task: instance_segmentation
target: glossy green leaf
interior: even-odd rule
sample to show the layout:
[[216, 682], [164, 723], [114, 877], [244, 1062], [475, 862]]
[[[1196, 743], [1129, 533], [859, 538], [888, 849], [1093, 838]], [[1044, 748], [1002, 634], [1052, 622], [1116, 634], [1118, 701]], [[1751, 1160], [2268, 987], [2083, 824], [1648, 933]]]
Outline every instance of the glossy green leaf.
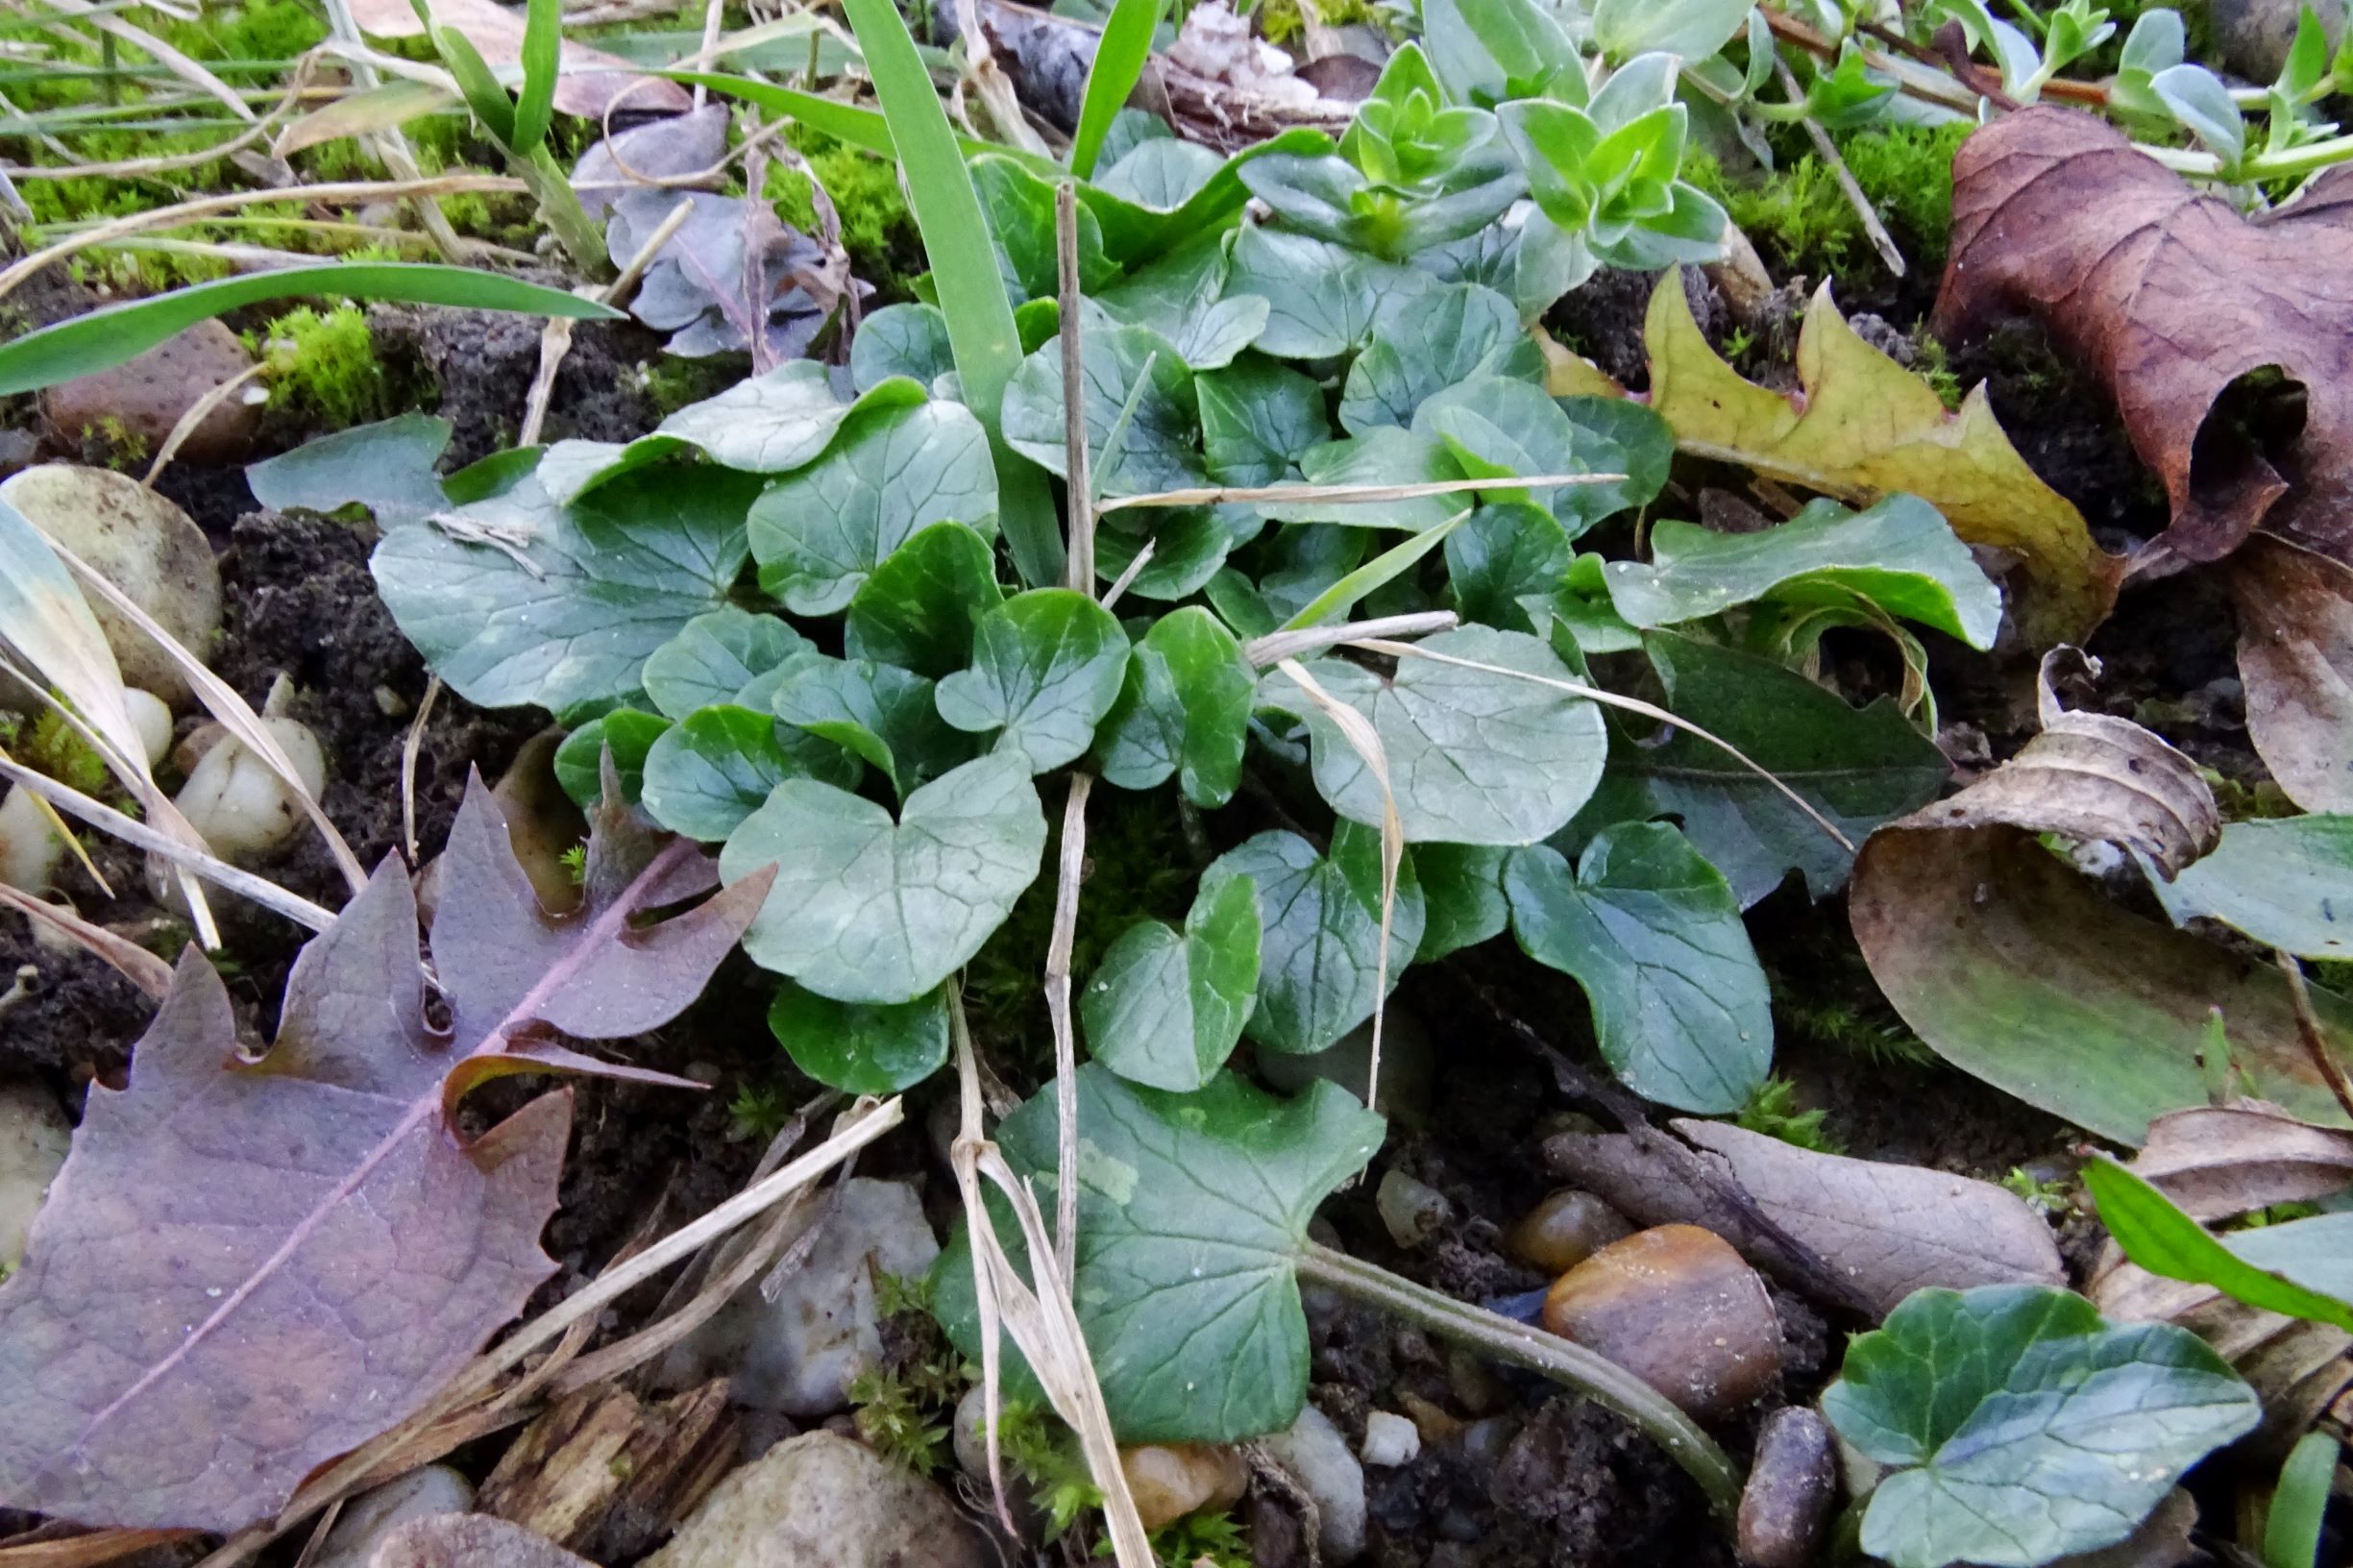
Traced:
[[[1080, 1200], [1074, 1301], [1114, 1429], [1123, 1442], [1229, 1441], [1287, 1429], [1304, 1404], [1311, 1350], [1294, 1270], [1310, 1219], [1328, 1194], [1362, 1167], [1382, 1141], [1385, 1123], [1335, 1085], [1319, 1082], [1292, 1100], [1276, 1099], [1231, 1073], [1221, 1073], [1203, 1090], [1180, 1095], [1129, 1084], [1097, 1064], [1077, 1071]], [[1050, 1085], [1000, 1125], [997, 1139], [1015, 1170], [1040, 1184], [1042, 1204], [1058, 1169], [1055, 1090]], [[939, 1316], [968, 1357], [980, 1353], [968, 1240], [959, 1236], [932, 1273]]]
[[1612, 561], [1604, 576], [1617, 611], [1635, 627], [1655, 627], [1702, 619], [1760, 600], [1795, 606], [1837, 606], [1859, 599], [1894, 617], [1928, 625], [1980, 649], [1991, 649], [2001, 618], [2001, 595], [1934, 507], [1915, 497], [1899, 494], [1857, 513], [1826, 499], [1813, 502], [1786, 523], [1749, 534], [1727, 534], [1663, 518], [1652, 525], [1650, 562]]
[[1116, 114], [1132, 94], [1151, 51], [1153, 38], [1168, 0], [1117, 0], [1102, 32], [1088, 77], [1069, 157], [1071, 170], [1083, 180], [1092, 175], [1106, 135]]
[[1753, 7], [1753, 0], [1599, 0], [1593, 11], [1594, 37], [1608, 61], [1618, 64], [1654, 50], [1678, 57], [1688, 65], [1715, 54], [1740, 32]]
[[1841, 1377], [1823, 1396], [1820, 1408], [1841, 1435], [1874, 1460], [1900, 1468], [1874, 1491], [1862, 1527], [1862, 1549], [1899, 1568], [1938, 1568], [1962, 1559], [1993, 1568], [2028, 1568], [2123, 1540], [2204, 1455], [2253, 1429], [2262, 1414], [2255, 1395], [2216, 1353], [2188, 1331], [2167, 1323], [2108, 1324], [2084, 1298], [2047, 1287], [1997, 1286], [1963, 1291], [1922, 1289], [1898, 1307], [1881, 1329], [1851, 1341]]
[[1150, 789], [1176, 775], [1186, 798], [1206, 809], [1226, 804], [1238, 785], [1256, 678], [1236, 638], [1205, 608], [1186, 605], [1159, 619], [1131, 650], [1118, 698], [1095, 731], [1096, 765], [1106, 782], [1129, 790]]
[[[1120, 201], [1159, 211], [1172, 211], [1200, 195], [1223, 170], [1239, 165], [1241, 160], [1222, 158], [1212, 148], [1168, 135], [1146, 138], [1128, 150], [1093, 183], [1096, 197], [1116, 196]], [[1172, 242], [1186, 237], [1181, 226], [1167, 230]], [[1138, 254], [1129, 254], [1131, 263], [1140, 258]]]
[[933, 273], [965, 400], [989, 434], [997, 461], [1001, 519], [1018, 572], [1032, 585], [1055, 582], [1063, 576], [1064, 545], [1047, 484], [1002, 443], [1000, 422], [1007, 386], [1021, 364], [1020, 342], [1002, 280], [993, 271], [968, 264], [990, 241], [989, 230], [960, 145], [927, 70], [903, 21], [890, 0], [846, 0], [845, 5], [881, 104], [891, 142], [928, 257], [936, 261]]
[[1672, 825], [1631, 822], [1605, 830], [1587, 846], [1574, 873], [1560, 853], [1543, 845], [1513, 853], [1503, 875], [1515, 937], [1531, 958], [1575, 977], [1587, 992], [1601, 1052], [1618, 1077], [1648, 1099], [1702, 1114], [1728, 1114], [1744, 1106], [1770, 1070], [1773, 1037], [1770, 990], [1728, 883]]
[[[1176, 348], [1146, 328], [1117, 327], [1082, 333], [1082, 403], [1091, 478], [1099, 494], [1113, 496], [1141, 494], [1198, 486], [1206, 481], [1192, 376]], [[1058, 335], [1027, 358], [1005, 392], [1005, 438], [1017, 450], [1058, 476], [1067, 477], [1061, 341]]]
[[2224, 826], [2217, 849], [2189, 866], [2169, 883], [2152, 874], [2149, 886], [2177, 925], [2197, 918], [2217, 919], [2267, 945], [2311, 959], [2341, 959], [2353, 955], [2353, 817], [2309, 816], [2285, 820], [2239, 821]]
[[810, 648], [808, 641], [781, 619], [730, 605], [690, 621], [678, 634], [649, 656], [642, 676], [645, 691], [662, 714], [680, 720], [700, 708], [738, 701], [750, 682]]
[[1522, 502], [1483, 506], [1444, 541], [1450, 589], [1462, 619], [1517, 631], [1536, 631], [1530, 614], [1519, 602], [1524, 597], [1554, 594], [1562, 588], [1574, 555], [1565, 530], [1550, 512]]
[[1227, 293], [1230, 267], [1228, 236], [1211, 235], [1195, 240], [1134, 273], [1089, 300], [1114, 322], [1149, 329], [1169, 343], [1191, 369], [1206, 370], [1227, 365], [1262, 333], [1268, 318], [1268, 303], [1258, 295]]
[[[1876, 827], [1933, 799], [1950, 772], [1944, 755], [1885, 698], [1858, 711], [1842, 698], [1771, 660], [1668, 633], [1653, 633], [1644, 639], [1671, 712], [1733, 746], [1796, 792], [1858, 845]], [[1791, 870], [1801, 870], [1816, 897], [1833, 892], [1845, 881], [1853, 858], [1771, 784], [1713, 745], [1679, 729], [1654, 746], [1612, 738], [1607, 771], [1581, 821], [1594, 824], [1652, 817], [1676, 817], [1699, 851], [1725, 874], [1745, 908], [1773, 891]]]
[[2164, 1278], [2211, 1286], [2237, 1301], [2259, 1311], [2328, 1324], [2353, 1333], [2353, 1304], [2256, 1266], [2211, 1234], [2141, 1175], [2108, 1159], [2095, 1159], [2085, 1166], [2084, 1176], [2102, 1223], [2132, 1263]]
[[[1055, 190], [1059, 182], [1042, 176], [1016, 159], [993, 156], [970, 160], [969, 172], [994, 244], [999, 269], [1015, 303], [1059, 298], [1059, 265]], [[1091, 292], [1107, 283], [1119, 270], [1104, 255], [1099, 225], [1091, 209], [1079, 205], [1073, 219], [1081, 287]]]
[[784, 780], [804, 773], [778, 743], [776, 719], [768, 712], [729, 704], [707, 707], [687, 715], [653, 742], [644, 758], [641, 800], [650, 817], [668, 829], [709, 844], [723, 841]]
[[743, 522], [756, 480], [719, 471], [703, 471], [688, 478], [667, 474], [631, 474], [568, 507], [553, 503], [531, 477], [503, 495], [386, 531], [370, 563], [380, 593], [403, 631], [456, 694], [483, 707], [533, 704], [557, 710], [624, 695], [639, 687], [646, 658], [697, 617], [722, 608], [748, 556]]
[[0, 396], [34, 391], [123, 363], [197, 323], [250, 305], [276, 300], [317, 296], [430, 305], [586, 320], [619, 319], [623, 313], [599, 302], [494, 272], [440, 264], [344, 261], [280, 268], [234, 276], [98, 308], [0, 344]]
[[769, 1013], [769, 1027], [798, 1068], [819, 1083], [849, 1094], [882, 1096], [903, 1092], [927, 1079], [946, 1062], [951, 1045], [944, 988], [905, 1003], [891, 1005], [840, 1002], [818, 994], [789, 981], [780, 988]]
[[853, 382], [862, 393], [894, 377], [905, 377], [927, 388], [935, 388], [941, 377], [954, 373], [954, 362], [944, 316], [936, 306], [917, 301], [889, 306], [864, 318], [852, 342], [850, 360]]
[[1083, 755], [1092, 740], [1096, 724], [1118, 697], [1127, 660], [1128, 640], [1117, 621], [1093, 599], [1071, 589], [1034, 589], [1011, 599], [983, 618], [976, 634], [971, 667], [942, 679], [935, 697], [941, 717], [959, 729], [974, 733], [997, 732], [996, 749], [1025, 754], [1034, 772], [1046, 772]]
[[1376, 258], [1323, 239], [1246, 226], [1237, 237], [1226, 293], [1265, 297], [1269, 306], [1268, 322], [1255, 344], [1262, 352], [1282, 357], [1317, 358], [1349, 353], [1366, 341], [1385, 307], [1437, 287], [1436, 281], [1423, 271]]
[[818, 615], [841, 612], [871, 573], [919, 530], [942, 522], [961, 523], [986, 540], [996, 531], [997, 486], [984, 430], [968, 411], [954, 404], [930, 403], [863, 414], [843, 427], [840, 439], [821, 459], [772, 484], [750, 507], [749, 545], [761, 567], [761, 585], [798, 614]]
[[1581, 59], [1556, 16], [1534, 0], [1426, 0], [1424, 38], [1437, 75], [1458, 98], [1489, 105], [1508, 99], [1551, 95], [1571, 102], [1583, 102], [1584, 77]]
[[1409, 428], [1423, 400], [1447, 387], [1481, 377], [1499, 376], [1541, 385], [1545, 367], [1533, 340], [1522, 327], [1510, 300], [1477, 283], [1454, 283], [1391, 305], [1375, 323], [1369, 342], [1349, 368], [1339, 410], [1340, 423], [1353, 434], [1379, 424]]
[[[1566, 825], [1600, 779], [1608, 745], [1599, 711], [1589, 700], [1531, 680], [1445, 661], [1460, 660], [1563, 682], [1572, 674], [1551, 649], [1531, 635], [1467, 625], [1423, 640], [1419, 647], [1437, 657], [1401, 657], [1393, 677], [1338, 658], [1316, 660], [1308, 669], [1326, 692], [1368, 718], [1385, 751], [1389, 781], [1408, 841], [1496, 845], [1531, 845]], [[1311, 732], [1316, 788], [1342, 817], [1376, 826], [1384, 820], [1381, 786], [1335, 723], [1278, 670], [1263, 677], [1260, 701], [1301, 717]]]
[[786, 780], [728, 839], [719, 859], [723, 880], [731, 884], [768, 865], [776, 867], [776, 880], [743, 942], [750, 958], [822, 995], [848, 1002], [902, 1003], [928, 992], [971, 957], [1002, 921], [1040, 870], [1045, 835], [1042, 808], [1022, 758], [998, 754], [965, 764], [910, 794], [895, 822], [885, 808], [832, 786], [803, 779]]
[[1312, 379], [1253, 353], [1220, 369], [1203, 372], [1194, 379], [1206, 463], [1213, 481], [1222, 485], [1262, 487], [1296, 480], [1300, 455], [1328, 441], [1332, 433], [1322, 389]]
[[[1228, 878], [1247, 877], [1255, 887], [1262, 934], [1258, 1001], [1244, 1031], [1264, 1049], [1300, 1055], [1322, 1050], [1370, 1017], [1376, 1002], [1382, 900], [1380, 832], [1344, 821], [1336, 825], [1328, 858], [1295, 833], [1262, 832], [1221, 856], [1202, 876], [1200, 897], [1211, 897]], [[1401, 862], [1392, 915], [1386, 979], [1392, 989], [1417, 950], [1424, 924], [1424, 904], [1409, 855]]]
[[[1373, 427], [1363, 433], [1311, 448], [1300, 456], [1301, 476], [1308, 484], [1318, 486], [1392, 486], [1460, 480], [1467, 476], [1442, 441], [1434, 435], [1387, 427]], [[1259, 504], [1267, 517], [1293, 523], [1329, 523], [1351, 528], [1395, 528], [1416, 533], [1440, 526], [1460, 510], [1471, 497], [1466, 493], [1445, 493], [1403, 499], [1379, 501], [1312, 499]]]
[[1140, 508], [1115, 514], [1099, 523], [1096, 540], [1097, 578], [1107, 584], [1124, 577], [1148, 541], [1153, 552], [1128, 579], [1125, 594], [1139, 599], [1171, 602], [1193, 596], [1222, 567], [1230, 551], [1263, 529], [1263, 521], [1240, 507]]
[[1090, 1051], [1096, 1060], [1130, 1081], [1179, 1092], [1200, 1089], [1218, 1071], [1236, 1045], [1255, 1002], [1260, 974], [1262, 935], [1254, 890], [1244, 877], [1232, 877], [1196, 898], [1182, 933], [1149, 919], [1131, 926], [1112, 943], [1081, 994], [1080, 1012]]
[[[1240, 171], [1261, 157], [1329, 151], [1331, 138], [1320, 131], [1297, 126], [1241, 150], [1211, 169], [1193, 149], [1175, 151], [1153, 142], [1135, 148], [1097, 182], [1079, 184], [1078, 198], [1099, 219], [1108, 254], [1124, 265], [1133, 265], [1166, 254], [1192, 239], [1232, 230], [1251, 199]], [[1168, 198], [1190, 187], [1181, 201], [1171, 204]]]
[[625, 798], [633, 802], [641, 796], [645, 763], [653, 744], [672, 728], [672, 720], [632, 708], [623, 706], [573, 729], [559, 746], [551, 764], [556, 777], [568, 796], [584, 810], [593, 809], [602, 798], [601, 756], [610, 748]]
[[840, 660], [813, 651], [788, 662], [769, 698], [772, 710], [784, 723], [846, 749], [885, 773], [902, 799], [922, 784], [971, 758], [973, 745], [937, 716], [933, 682], [897, 667], [862, 659]]
[[850, 598], [845, 631], [846, 650], [850, 656], [899, 665], [935, 679], [970, 662], [974, 633], [981, 621], [1004, 600], [995, 577], [993, 553], [982, 537], [961, 523], [938, 523], [916, 533], [875, 568]]
[[246, 481], [258, 504], [277, 511], [306, 510], [328, 516], [354, 502], [367, 507], [380, 527], [418, 522], [451, 504], [435, 468], [450, 440], [450, 421], [411, 411], [390, 419], [316, 437], [290, 451], [246, 467]]
[[1413, 849], [1414, 864], [1426, 906], [1426, 927], [1415, 958], [1428, 963], [1499, 935], [1506, 929], [1509, 913], [1501, 877], [1511, 851], [1493, 846], [1424, 843]]

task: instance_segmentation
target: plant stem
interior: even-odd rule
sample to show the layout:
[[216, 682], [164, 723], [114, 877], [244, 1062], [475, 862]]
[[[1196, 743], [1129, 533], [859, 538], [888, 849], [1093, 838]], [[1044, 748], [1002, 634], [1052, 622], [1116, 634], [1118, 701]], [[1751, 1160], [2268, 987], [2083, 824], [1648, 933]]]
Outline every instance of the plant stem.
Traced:
[[1500, 1360], [1534, 1371], [1588, 1396], [1627, 1418], [1668, 1453], [1700, 1486], [1713, 1511], [1728, 1525], [1737, 1511], [1744, 1480], [1730, 1458], [1692, 1419], [1647, 1384], [1615, 1363], [1573, 1342], [1452, 1298], [1336, 1251], [1308, 1240], [1296, 1264], [1300, 1276], [1387, 1311]]
[[591, 220], [565, 174], [543, 145], [523, 156], [509, 159], [510, 170], [526, 184], [542, 217], [582, 278], [591, 282], [608, 281], [613, 275], [601, 230]]

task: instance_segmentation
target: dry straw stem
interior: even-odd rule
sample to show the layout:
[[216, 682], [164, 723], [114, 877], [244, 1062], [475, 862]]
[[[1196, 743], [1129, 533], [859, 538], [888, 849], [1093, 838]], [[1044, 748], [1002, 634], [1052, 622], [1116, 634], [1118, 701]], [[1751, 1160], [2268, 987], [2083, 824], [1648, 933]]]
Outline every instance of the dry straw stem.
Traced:
[[141, 481], [143, 487], [152, 489], [184, 442], [218, 406], [267, 367], [267, 360], [260, 360], [208, 391], [185, 410], [172, 429]]
[[1388, 502], [1481, 491], [1545, 488], [1623, 481], [1627, 475], [1602, 473], [1562, 476], [1490, 478], [1395, 484], [1326, 485], [1287, 485], [1254, 487], [1198, 487], [1118, 498], [1098, 503], [1098, 513], [1143, 507], [1210, 505], [1233, 502], [1282, 502], [1313, 501], [1341, 504]]
[[415, 793], [416, 774], [424, 733], [431, 712], [443, 689], [443, 682], [438, 675], [430, 675], [411, 723], [404, 739], [401, 760], [403, 840], [411, 866], [417, 863], [420, 853], [416, 824]]
[[[959, 1073], [962, 1121], [950, 1152], [967, 1215], [983, 1355], [984, 1426], [990, 1477], [1000, 1521], [1014, 1529], [1004, 1496], [999, 1437], [1001, 1351], [999, 1328], [1011, 1334], [1056, 1411], [1077, 1435], [1092, 1480], [1102, 1495], [1107, 1526], [1118, 1568], [1155, 1568], [1157, 1562], [1135, 1507], [1087, 1342], [1058, 1271], [1042, 1265], [1053, 1249], [1032, 1191], [985, 1135], [978, 1068], [959, 992], [949, 992], [950, 1022]], [[1003, 1193], [1020, 1227], [1038, 1287], [1024, 1282], [999, 1239], [980, 1185], [983, 1175]]]
[[311, 91], [307, 80], [307, 59], [269, 112], [230, 138], [194, 151], [102, 162], [70, 161], [53, 165], [5, 165], [5, 174], [21, 180], [143, 176], [210, 163], [251, 146], [267, 135], [270, 126]]
[[334, 920], [333, 913], [263, 878], [247, 872], [58, 782], [12, 761], [0, 757], [0, 777], [28, 789], [61, 810], [108, 832], [137, 848], [162, 856], [176, 866], [232, 893], [237, 894], [315, 931], [325, 931]]
[[[575, 324], [573, 318], [551, 317], [542, 329], [537, 370], [527, 396], [525, 419], [515, 444], [520, 448], [538, 444], [561, 364], [571, 345]], [[691, 216], [695, 204], [691, 198], [677, 204], [627, 262], [619, 277], [609, 284], [577, 289], [584, 297], [618, 306], [633, 289], [656, 255]]]
[[364, 889], [368, 877], [345, 840], [303, 783], [296, 769], [267, 726], [234, 689], [213, 673], [119, 588], [63, 546], [52, 544], [56, 553], [83, 583], [152, 640], [178, 666], [202, 701], [230, 733], [264, 763], [297, 800], [319, 832], [352, 893]]
[[151, 229], [172, 227], [211, 213], [261, 203], [295, 201], [354, 203], [476, 192], [516, 193], [527, 189], [524, 182], [507, 177], [474, 174], [453, 174], [414, 180], [331, 183], [216, 194], [128, 215], [43, 248], [0, 272], [0, 298], [4, 298], [39, 270], [77, 251]]
[[1371, 638], [1421, 635], [1451, 629], [1459, 624], [1458, 615], [1450, 611], [1427, 611], [1273, 632], [1243, 645], [1244, 657], [1255, 667], [1262, 669], [1306, 653], [1319, 652], [1336, 646]]
[[1417, 657], [1538, 684], [1637, 714], [1682, 730], [1718, 748], [1772, 785], [1848, 853], [1854, 853], [1855, 846], [1845, 834], [1791, 787], [1726, 741], [1658, 706], [1574, 681], [1544, 676], [1479, 661], [1468, 660], [1385, 639], [1357, 637], [1348, 639], [1349, 646], [1399, 658]]
[[1404, 850], [1403, 823], [1395, 803], [1385, 747], [1370, 721], [1352, 706], [1332, 697], [1296, 659], [1286, 657], [1276, 666], [1331, 720], [1366, 767], [1381, 791], [1383, 805], [1381, 831], [1381, 913], [1365, 1102], [1366, 1107], [1378, 1111], [1381, 1062], [1396, 887]]
[[[490, 1387], [498, 1378], [547, 1342], [576, 1328], [584, 1332], [613, 1300], [790, 1197], [903, 1121], [903, 1102], [893, 1096], [838, 1130], [827, 1141], [624, 1262], [608, 1268], [598, 1280], [530, 1322], [476, 1361], [417, 1415], [319, 1474], [300, 1490], [274, 1523], [245, 1530], [202, 1560], [197, 1568], [234, 1568], [327, 1507], [435, 1457], [413, 1452], [417, 1436]], [[398, 1469], [385, 1466], [387, 1458], [400, 1460]]]
[[2275, 950], [2274, 958], [2287, 985], [2300, 1041], [2316, 1067], [2346, 1114], [2353, 1117], [2353, 1080], [2328, 1044], [2326, 1034], [2312, 1000], [2300, 962], [2292, 953]]
[[85, 920], [70, 908], [46, 902], [7, 884], [0, 883], [0, 905], [15, 909], [37, 924], [43, 925], [90, 951], [123, 974], [153, 1000], [160, 1001], [170, 989], [173, 969], [164, 960], [110, 930]]
[[65, 14], [83, 18], [91, 26], [148, 55], [174, 76], [225, 106], [239, 119], [253, 124], [257, 118], [239, 95], [204, 65], [142, 29], [86, 0], [44, 0], [47, 5]]

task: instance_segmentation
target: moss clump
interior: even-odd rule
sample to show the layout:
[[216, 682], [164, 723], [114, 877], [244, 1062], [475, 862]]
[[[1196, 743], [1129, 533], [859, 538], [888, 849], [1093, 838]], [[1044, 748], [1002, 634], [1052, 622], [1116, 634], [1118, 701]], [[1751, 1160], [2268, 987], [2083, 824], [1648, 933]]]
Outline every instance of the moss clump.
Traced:
[[1383, 12], [1367, 0], [1262, 0], [1259, 12], [1261, 33], [1269, 42], [1287, 48], [1304, 37], [1307, 25], [1302, 12], [1311, 6], [1317, 20], [1330, 27], [1360, 24], [1385, 30]]
[[[1713, 159], [1697, 153], [1687, 159], [1684, 175], [1722, 203], [1734, 223], [1787, 268], [1819, 277], [1879, 263], [1858, 217], [1829, 166], [1809, 153], [1763, 180], [1735, 178]], [[1924, 271], [1941, 265], [1950, 240], [1951, 159], [1972, 126], [1959, 124], [1930, 128], [1904, 128], [1856, 134], [1845, 139], [1840, 151], [1856, 182], [1909, 259]]]
[[[907, 282], [925, 268], [920, 238], [892, 163], [796, 125], [789, 135], [833, 205], [840, 221], [842, 242], [855, 274], [877, 288], [876, 306], [911, 297]], [[778, 162], [770, 166], [763, 191], [785, 222], [813, 234], [819, 226], [808, 177], [797, 169]]]
[[659, 413], [665, 416], [719, 394], [738, 377], [733, 370], [718, 359], [693, 359], [664, 355], [640, 367], [640, 386]]
[[393, 410], [395, 387], [377, 353], [371, 330], [361, 308], [347, 303], [322, 312], [305, 306], [275, 318], [247, 347], [266, 358], [276, 411], [320, 429], [338, 429], [388, 417]]
[[1735, 1125], [1745, 1130], [1772, 1137], [1798, 1147], [1821, 1153], [1844, 1153], [1843, 1145], [1825, 1129], [1826, 1108], [1800, 1109], [1796, 1084], [1776, 1073], [1760, 1084], [1735, 1117]]

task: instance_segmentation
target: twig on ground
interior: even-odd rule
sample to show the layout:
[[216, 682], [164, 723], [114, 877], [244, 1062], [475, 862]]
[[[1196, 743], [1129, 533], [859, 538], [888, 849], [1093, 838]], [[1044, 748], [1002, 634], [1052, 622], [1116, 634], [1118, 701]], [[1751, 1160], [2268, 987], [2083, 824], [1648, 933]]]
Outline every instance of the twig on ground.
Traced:
[[2353, 1116], [2353, 1081], [2331, 1048], [2311, 996], [2299, 960], [2292, 953], [2277, 950], [2274, 958], [2287, 985], [2299, 1038], [2314, 1066], [2348, 1116]]

